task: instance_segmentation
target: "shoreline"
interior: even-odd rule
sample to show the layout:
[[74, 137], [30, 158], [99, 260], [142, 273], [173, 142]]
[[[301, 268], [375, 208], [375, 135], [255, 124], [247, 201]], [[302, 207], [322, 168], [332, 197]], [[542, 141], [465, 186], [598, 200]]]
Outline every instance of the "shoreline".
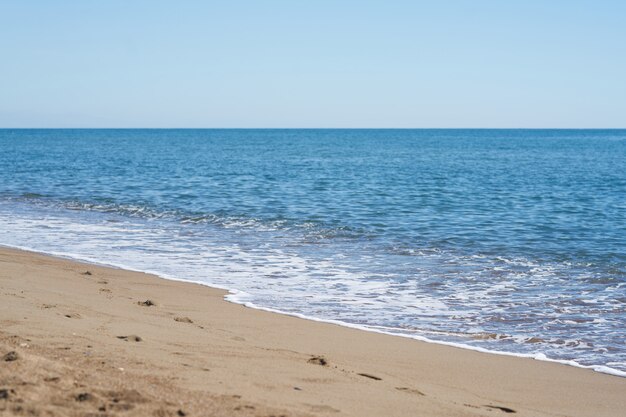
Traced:
[[381, 330], [371, 327], [330, 319], [324, 319], [257, 305], [250, 302], [237, 300], [238, 290], [220, 286], [205, 282], [188, 280], [171, 276], [165, 276], [155, 271], [143, 271], [126, 265], [106, 263], [75, 254], [69, 254], [40, 251], [33, 248], [0, 244], [0, 250], [4, 248], [23, 251], [66, 260], [81, 263], [152, 275], [160, 279], [203, 286], [212, 289], [225, 291], [223, 299], [228, 302], [256, 310], [262, 311], [333, 325], [396, 337], [401, 337], [425, 343], [430, 343], [484, 353], [505, 356], [530, 359], [569, 366], [577, 368], [590, 370], [609, 375], [626, 378], [626, 372], [603, 365], [584, 365], [572, 360], [550, 358], [542, 353], [528, 354], [493, 350], [461, 343], [436, 340], [423, 336], [404, 334]]
[[[118, 387], [116, 392], [137, 392], [143, 400], [121, 399], [139, 415], [153, 415], [159, 409], [162, 415], [176, 415], [179, 409], [187, 415], [197, 415], [210, 408], [215, 415], [409, 415], [495, 415], [514, 412], [519, 415], [618, 416], [626, 406], [626, 379], [552, 362], [482, 352], [369, 331], [250, 308], [224, 300], [226, 291], [199, 284], [0, 246], [0, 357], [13, 348], [21, 358], [0, 367], [0, 389], [8, 388], [8, 399], [0, 399], [0, 412], [28, 406], [40, 410], [83, 410], [105, 408], [107, 415], [117, 415], [114, 398], [107, 397], [107, 385]], [[50, 369], [71, 381], [60, 391], [34, 365], [45, 363], [44, 370]], [[94, 385], [73, 381], [71, 376], [87, 370], [96, 375]], [[82, 393], [66, 394], [75, 391], [89, 391], [92, 400], [75, 400]], [[49, 403], [51, 395], [66, 399], [57, 405]], [[152, 299], [154, 307], [137, 304]], [[170, 398], [174, 393], [180, 401]]]

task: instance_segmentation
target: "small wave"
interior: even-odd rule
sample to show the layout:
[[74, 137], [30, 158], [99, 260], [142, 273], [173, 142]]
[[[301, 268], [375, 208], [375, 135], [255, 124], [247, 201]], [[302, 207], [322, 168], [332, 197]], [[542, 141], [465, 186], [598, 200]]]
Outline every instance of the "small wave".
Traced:
[[38, 199], [47, 197], [47, 196], [43, 194], [26, 192], [27, 193], [24, 193], [20, 196], [26, 199]]
[[118, 203], [108, 199], [98, 199], [98, 201], [84, 201], [76, 199], [52, 199], [45, 195], [36, 193], [24, 193], [19, 197], [8, 196], [7, 200], [27, 203], [46, 207], [76, 211], [88, 211], [154, 220], [160, 219], [195, 225], [209, 224], [218, 227], [230, 229], [237, 228], [258, 231], [276, 231], [281, 230], [299, 232], [304, 236], [305, 241], [309, 243], [322, 240], [343, 239], [371, 239], [375, 236], [364, 229], [343, 225], [327, 225], [319, 221], [301, 220], [282, 218], [273, 218], [265, 219], [238, 214], [230, 214], [223, 211], [212, 213], [187, 212], [177, 209], [163, 209], [154, 207], [146, 203]]

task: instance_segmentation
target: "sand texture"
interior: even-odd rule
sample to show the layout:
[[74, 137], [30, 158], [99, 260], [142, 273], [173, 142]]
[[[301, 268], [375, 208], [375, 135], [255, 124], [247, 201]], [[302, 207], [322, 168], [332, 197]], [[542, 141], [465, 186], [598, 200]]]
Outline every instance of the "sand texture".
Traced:
[[626, 412], [626, 379], [558, 364], [481, 353], [341, 327], [250, 309], [223, 301], [224, 292], [199, 285], [163, 280], [151, 275], [90, 265], [11, 249], [0, 249], [0, 415], [63, 416], [442, 416], [624, 416]]

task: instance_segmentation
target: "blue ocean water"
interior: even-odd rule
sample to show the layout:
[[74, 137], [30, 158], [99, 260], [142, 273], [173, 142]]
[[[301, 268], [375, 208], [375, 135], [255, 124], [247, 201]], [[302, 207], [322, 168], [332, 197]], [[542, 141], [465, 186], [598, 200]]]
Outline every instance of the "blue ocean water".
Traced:
[[157, 273], [165, 277], [201, 282], [234, 290], [229, 298], [237, 302], [399, 334], [493, 350], [570, 361], [615, 373], [626, 372], [626, 130], [180, 130], [0, 130], [0, 243]]

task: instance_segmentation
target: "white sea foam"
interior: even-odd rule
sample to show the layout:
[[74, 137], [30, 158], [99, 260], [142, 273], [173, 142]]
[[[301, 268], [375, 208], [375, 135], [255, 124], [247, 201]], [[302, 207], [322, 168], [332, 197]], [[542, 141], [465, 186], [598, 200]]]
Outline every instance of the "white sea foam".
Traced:
[[[366, 330], [479, 351], [551, 361], [626, 377], [626, 372], [619, 369], [623, 361], [615, 359], [616, 369], [604, 364], [582, 364], [576, 360], [551, 359], [543, 352], [500, 352], [496, 349], [528, 349], [528, 336], [508, 335], [500, 338], [510, 344], [496, 345], [494, 338], [472, 340], [471, 333], [482, 334], [486, 317], [501, 317], [506, 327], [509, 306], [497, 305], [515, 294], [518, 280], [523, 279], [525, 285], [545, 286], [544, 274], [551, 274], [551, 267], [533, 264], [527, 261], [509, 261], [517, 268], [532, 268], [535, 272], [511, 271], [502, 266], [503, 278], [487, 287], [478, 275], [458, 275], [458, 281], [434, 280], [425, 268], [422, 282], [404, 282], [394, 279], [393, 274], [382, 271], [377, 273], [354, 267], [347, 255], [317, 248], [314, 257], [286, 247], [272, 246], [271, 235], [264, 235], [257, 230], [246, 239], [234, 240], [229, 229], [203, 229], [198, 226], [146, 221], [106, 214], [89, 215], [33, 210], [21, 212], [0, 205], [0, 230], [5, 232], [0, 241], [4, 245], [83, 261], [154, 274], [167, 279], [197, 283], [230, 291], [226, 299], [249, 307]], [[555, 317], [550, 318], [555, 325], [581, 326], [579, 322]], [[584, 346], [579, 340], [564, 338], [557, 346]], [[381, 261], [370, 255], [359, 258], [361, 262], [379, 266]], [[465, 260], [444, 259], [453, 269], [465, 261], [472, 262], [469, 257]], [[439, 260], [432, 250], [424, 259], [430, 263]], [[580, 312], [576, 306], [563, 305], [563, 311]], [[585, 306], [603, 303], [602, 299], [595, 296], [593, 304], [580, 303]], [[595, 317], [597, 325], [609, 325], [600, 317]], [[555, 338], [545, 338], [543, 349]], [[516, 301], [520, 307], [529, 305], [526, 301]], [[488, 348], [469, 343], [489, 343]], [[473, 257], [474, 261], [484, 261], [484, 257]], [[458, 331], [457, 324], [463, 324], [463, 331]]]

